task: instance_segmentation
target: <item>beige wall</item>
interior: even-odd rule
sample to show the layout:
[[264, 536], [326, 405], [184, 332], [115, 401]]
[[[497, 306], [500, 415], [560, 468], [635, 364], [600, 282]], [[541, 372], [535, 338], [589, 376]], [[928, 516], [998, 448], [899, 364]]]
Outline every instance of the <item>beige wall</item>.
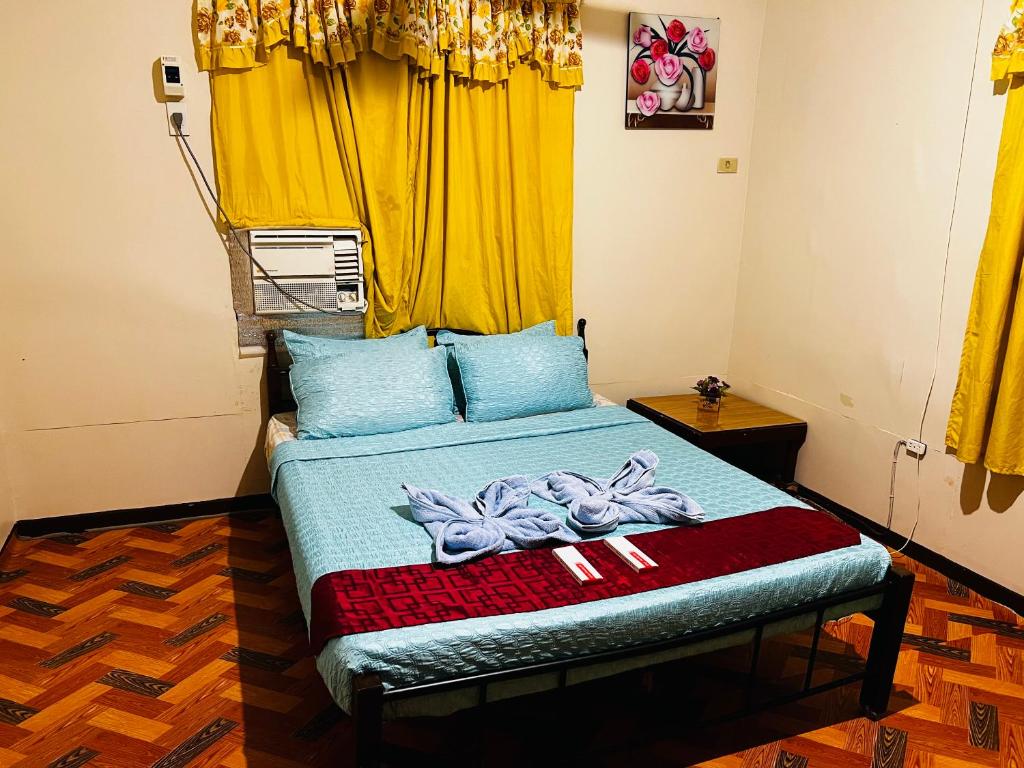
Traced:
[[[623, 118], [626, 9], [604, 1], [587, 4], [587, 86], [578, 96], [576, 138], [576, 313], [590, 318], [594, 386], [620, 400], [635, 394], [676, 391], [699, 375], [728, 368], [739, 389], [808, 418], [812, 429], [798, 469], [801, 481], [879, 520], [885, 515], [890, 450], [897, 435], [914, 435], [932, 368], [942, 271], [961, 138], [967, 151], [955, 211], [937, 384], [924, 436], [933, 448], [921, 466], [921, 542], [1019, 590], [1024, 586], [1005, 543], [1024, 534], [1018, 483], [980, 478], [942, 454], [942, 435], [977, 252], [983, 234], [1002, 103], [986, 80], [987, 52], [1003, 7], [993, 2], [983, 24], [981, 54], [973, 60], [978, 0], [884, 4], [770, 0], [723, 2], [697, 0], [684, 11], [723, 17], [717, 126], [713, 132], [625, 132]], [[262, 360], [238, 359], [226, 256], [179, 151], [164, 130], [164, 109], [154, 101], [151, 66], [158, 54], [183, 56], [194, 147], [210, 168], [207, 82], [191, 65], [186, 3], [70, 5], [57, 16], [31, 3], [20, 11], [26, 28], [43, 30], [63, 61], [82, 61], [83, 68], [40, 66], [36, 38], [15, 36], [0, 49], [0, 114], [11, 115], [1, 147], [0, 228], [6, 289], [0, 313], [7, 340], [0, 352], [0, 535], [14, 516], [24, 518], [212, 498], [262, 491], [266, 480], [260, 452]], [[910, 531], [917, 487], [913, 464], [903, 458], [895, 528]], [[721, 155], [739, 156], [741, 173], [719, 177], [714, 162]], [[972, 62], [977, 71], [966, 138], [962, 133]], [[678, 7], [659, 0], [645, 11], [676, 12]], [[97, 55], [95, 40], [117, 40]]]
[[9, 483], [7, 471], [7, 458], [5, 434], [2, 423], [0, 423], [0, 548], [4, 544], [10, 533], [16, 518]]
[[[576, 101], [574, 274], [576, 314], [587, 318], [592, 382], [596, 390], [623, 403], [630, 396], [676, 392], [707, 373], [724, 373], [728, 360], [745, 204], [749, 152], [765, 0], [694, 0], [682, 6], [674, 0], [649, 0], [637, 11], [722, 17], [715, 128], [711, 131], [624, 130], [627, 18], [630, 5], [612, 0], [594, 0], [585, 6], [585, 86]], [[719, 156], [739, 156], [739, 174], [718, 176], [716, 169]]]
[[161, 53], [183, 56], [197, 152], [209, 168], [208, 89], [192, 66], [188, 3], [115, 3], [69, 3], [58, 13], [31, 2], [18, 12], [26, 29], [46, 30], [46, 45], [58, 58], [40, 57], [39, 36], [23, 35], [0, 48], [0, 114], [5, 115], [4, 140], [0, 145], [0, 219], [5, 289], [0, 315], [6, 341], [0, 348], [0, 405], [11, 499], [17, 517], [24, 518], [222, 497], [262, 490], [265, 473], [258, 458], [260, 361], [238, 360], [227, 259], [175, 141], [167, 135], [164, 107], [155, 102], [152, 65]]
[[[734, 337], [729, 372], [738, 390], [808, 419], [811, 429], [797, 469], [800, 482], [880, 522], [886, 520], [891, 456], [897, 437], [916, 437], [940, 339], [936, 383], [923, 432], [930, 449], [917, 474], [913, 458], [901, 455], [894, 528], [904, 536], [913, 528], [920, 493], [920, 522], [915, 538], [923, 544], [1018, 591], [1024, 591], [1024, 572], [1011, 542], [1024, 540], [1024, 483], [968, 469], [943, 452], [944, 432], [977, 258], [984, 234], [1004, 100], [988, 80], [990, 46], [1006, 11], [1005, 3], [987, 3], [975, 56], [981, 0], [912, 1], [897, 3], [800, 0], [769, 0], [765, 22]], [[950, 247], [945, 299], [939, 312], [948, 237]], [[956, 182], [962, 142], [964, 153], [958, 192]]]
[[[182, 56], [194, 147], [207, 168], [211, 168], [207, 81], [192, 65], [187, 3], [71, 4], [56, 15], [33, 3], [20, 11], [25, 29], [45, 29], [48, 44], [77, 66], [40, 66], [38, 39], [25, 35], [0, 48], [0, 110], [11, 116], [0, 151], [6, 181], [0, 190], [0, 221], [8, 287], [0, 313], [9, 341], [0, 350], [0, 402], [4, 410], [12, 511], [25, 518], [177, 502], [263, 491], [267, 482], [259, 451], [261, 360], [238, 360], [227, 260], [179, 149], [164, 129], [165, 113], [153, 96], [152, 63], [162, 53]], [[626, 10], [588, 5], [587, 87], [579, 96], [577, 116], [577, 312], [591, 319], [595, 382], [615, 396], [677, 389], [682, 379], [725, 368], [738, 262], [763, 0], [720, 3], [702, 0], [685, 11], [723, 16], [717, 128], [712, 133], [624, 132], [623, 121]], [[714, 160], [723, 154], [741, 157], [741, 174], [717, 177]], [[679, 9], [663, 1], [644, 10], [669, 12]], [[693, 332], [710, 317], [715, 334]], [[96, 53], [96, 40], [117, 40]], [[641, 291], [643, 303], [628, 300]]]

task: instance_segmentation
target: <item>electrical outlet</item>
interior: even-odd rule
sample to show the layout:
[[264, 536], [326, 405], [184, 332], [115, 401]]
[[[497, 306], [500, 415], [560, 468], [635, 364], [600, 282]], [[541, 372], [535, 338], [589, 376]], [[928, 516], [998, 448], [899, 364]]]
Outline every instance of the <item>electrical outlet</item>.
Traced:
[[169, 102], [165, 103], [167, 114], [167, 122], [169, 135], [175, 138], [178, 134], [176, 128], [172, 121], [172, 116], [176, 113], [180, 113], [183, 117], [181, 129], [181, 134], [186, 137], [190, 135], [189, 127], [188, 110], [184, 102], [179, 101], [177, 102]]
[[907, 438], [906, 441], [906, 449], [908, 453], [919, 458], [923, 458], [926, 454], [927, 450], [927, 446], [924, 442], [914, 439]]
[[738, 159], [734, 157], [721, 157], [718, 161], [717, 170], [719, 174], [737, 173], [738, 169]]

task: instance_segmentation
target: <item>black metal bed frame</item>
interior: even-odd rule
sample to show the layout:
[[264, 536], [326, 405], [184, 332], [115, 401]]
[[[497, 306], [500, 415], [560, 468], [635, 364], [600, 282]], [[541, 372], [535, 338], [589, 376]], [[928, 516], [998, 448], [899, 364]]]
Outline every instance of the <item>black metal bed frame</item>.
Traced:
[[[685, 634], [674, 638], [526, 666], [397, 688], [385, 688], [378, 675], [369, 673], [356, 676], [353, 681], [353, 717], [355, 728], [353, 763], [360, 768], [376, 768], [380, 763], [383, 746], [383, 723], [384, 705], [389, 702], [474, 687], [479, 691], [477, 705], [487, 704], [488, 685], [541, 673], [558, 672], [560, 688], [566, 687], [569, 670], [671, 650], [748, 631], [754, 631], [751, 665], [747, 673], [748, 686], [755, 681], [765, 628], [777, 622], [813, 613], [816, 619], [802, 689], [743, 707], [728, 718], [742, 716], [861, 681], [860, 706], [867, 717], [876, 720], [886, 715], [915, 576], [912, 572], [891, 565], [885, 578], [876, 585], [843, 593], [713, 628]], [[815, 686], [811, 685], [825, 613], [831, 608], [881, 596], [881, 605], [866, 613], [875, 623], [864, 670]]]
[[[860, 704], [866, 716], [874, 720], [882, 718], [887, 710], [915, 577], [903, 568], [890, 566], [885, 578], [877, 584], [715, 627], [661, 640], [558, 660], [409, 686], [386, 688], [377, 673], [365, 673], [354, 677], [352, 691], [354, 734], [353, 764], [360, 768], [375, 768], [380, 765], [383, 743], [384, 707], [386, 703], [455, 690], [478, 689], [477, 706], [487, 704], [489, 685], [543, 673], [558, 672], [558, 689], [566, 687], [571, 670], [672, 650], [754, 630], [751, 665], [747, 673], [747, 685], [752, 685], [756, 676], [765, 628], [778, 622], [814, 613], [815, 622], [802, 689], [750, 705], [728, 716], [737, 717], [861, 681]], [[879, 607], [865, 612], [875, 623], [864, 670], [812, 687], [822, 627], [829, 609], [878, 597], [882, 599]], [[268, 331], [268, 395], [272, 414], [294, 407], [288, 384], [288, 369], [278, 364], [276, 331]], [[581, 319], [577, 326], [577, 333], [585, 339], [586, 320]]]

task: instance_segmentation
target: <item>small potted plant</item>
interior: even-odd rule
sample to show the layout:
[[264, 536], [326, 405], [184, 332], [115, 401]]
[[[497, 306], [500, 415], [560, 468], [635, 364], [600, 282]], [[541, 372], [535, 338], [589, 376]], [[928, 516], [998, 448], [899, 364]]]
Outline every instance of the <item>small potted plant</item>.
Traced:
[[730, 385], [722, 379], [712, 375], [699, 380], [692, 388], [699, 393], [698, 409], [702, 411], [716, 412], [720, 410], [722, 398], [726, 395]]

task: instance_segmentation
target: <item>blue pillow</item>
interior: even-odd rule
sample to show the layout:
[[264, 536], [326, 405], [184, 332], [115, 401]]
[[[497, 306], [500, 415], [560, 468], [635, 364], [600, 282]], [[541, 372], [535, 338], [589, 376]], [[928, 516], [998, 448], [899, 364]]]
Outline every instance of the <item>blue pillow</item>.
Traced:
[[388, 337], [369, 339], [348, 339], [301, 335], [289, 330], [283, 330], [284, 343], [294, 363], [298, 363], [311, 359], [325, 357], [357, 350], [379, 350], [397, 347], [408, 349], [428, 349], [426, 327], [420, 326], [406, 332]]
[[593, 396], [588, 386], [587, 365], [583, 352], [583, 340], [578, 337], [531, 335], [510, 335], [503, 338], [493, 338], [485, 344], [457, 341], [453, 347], [466, 398], [465, 419], [470, 422], [498, 420], [591, 407], [593, 403]]
[[531, 335], [556, 335], [555, 320], [549, 320], [511, 334], [477, 335], [460, 334], [449, 330], [438, 331], [435, 338], [438, 345], [450, 346], [459, 341], [478, 342], [496, 338], [504, 338], [512, 336]]
[[343, 437], [395, 432], [454, 421], [452, 389], [446, 366], [446, 355], [443, 349], [399, 349], [362, 351], [307, 360], [292, 366], [290, 376], [292, 391], [298, 406], [297, 422], [299, 439]]
[[479, 343], [486, 343], [491, 340], [515, 337], [539, 335], [554, 336], [556, 332], [555, 321], [550, 320], [510, 334], [486, 335], [473, 335], [461, 334], [446, 330], [438, 331], [435, 338], [437, 344], [447, 347], [450, 353], [448, 359], [448, 369], [455, 395], [455, 401], [458, 412], [465, 414], [466, 400], [462, 385], [458, 366], [455, 360], [453, 347], [456, 342]]

